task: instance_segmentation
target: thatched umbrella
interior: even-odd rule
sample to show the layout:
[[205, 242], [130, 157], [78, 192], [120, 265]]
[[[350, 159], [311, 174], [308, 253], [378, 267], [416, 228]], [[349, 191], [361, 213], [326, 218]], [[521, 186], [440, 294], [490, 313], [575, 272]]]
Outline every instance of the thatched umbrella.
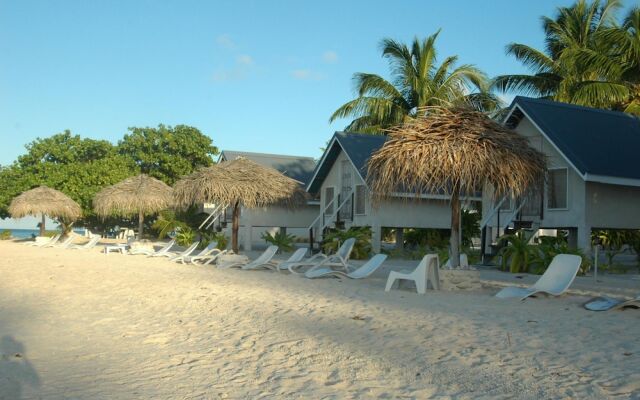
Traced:
[[237, 159], [202, 168], [190, 175], [179, 180], [174, 186], [174, 198], [177, 206], [185, 208], [193, 204], [208, 203], [227, 204], [232, 207], [233, 212], [232, 221], [232, 248], [237, 254], [238, 250], [239, 211], [241, 206], [249, 208], [261, 207], [272, 204], [280, 204], [292, 206], [302, 203], [306, 198], [306, 194], [301, 187], [300, 182], [286, 176], [274, 169], [262, 166], [241, 156]]
[[173, 203], [172, 188], [161, 181], [147, 175], [143, 174], [134, 177], [128, 178], [121, 182], [103, 189], [93, 199], [94, 210], [99, 216], [106, 217], [112, 215], [127, 217], [137, 215], [139, 221], [138, 232], [139, 238], [142, 238], [144, 218], [145, 214], [152, 214], [171, 207]]
[[490, 184], [497, 195], [511, 193], [517, 197], [543, 181], [546, 169], [546, 158], [542, 153], [530, 147], [527, 139], [488, 118], [484, 114], [466, 109], [448, 109], [436, 107], [430, 107], [420, 111], [421, 116], [402, 125], [389, 129], [387, 142], [369, 159], [367, 179], [377, 199], [399, 192], [409, 192], [418, 194], [442, 192], [451, 196], [451, 267], [459, 267], [460, 196], [472, 196], [483, 188], [485, 184]]
[[10, 204], [8, 210], [13, 218], [20, 218], [29, 215], [37, 216], [41, 214], [42, 218], [40, 226], [40, 236], [44, 236], [45, 232], [45, 216], [63, 219], [67, 222], [71, 222], [76, 220], [82, 216], [82, 210], [79, 204], [63, 193], [57, 190], [45, 186], [41, 186], [22, 193], [13, 199]]

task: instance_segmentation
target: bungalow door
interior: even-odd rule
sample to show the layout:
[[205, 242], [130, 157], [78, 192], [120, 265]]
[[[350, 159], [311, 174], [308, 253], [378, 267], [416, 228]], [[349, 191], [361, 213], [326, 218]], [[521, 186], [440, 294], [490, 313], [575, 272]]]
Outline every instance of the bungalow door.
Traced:
[[352, 173], [353, 169], [349, 160], [343, 160], [341, 163], [341, 184], [340, 199], [339, 203], [342, 204], [344, 201], [344, 205], [340, 208], [339, 212], [339, 216], [341, 220], [352, 220], [352, 199], [353, 177]]

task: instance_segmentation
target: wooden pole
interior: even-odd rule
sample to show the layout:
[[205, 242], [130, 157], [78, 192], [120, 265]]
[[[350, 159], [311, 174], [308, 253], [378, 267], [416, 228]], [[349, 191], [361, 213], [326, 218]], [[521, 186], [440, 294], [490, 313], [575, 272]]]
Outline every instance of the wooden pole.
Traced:
[[41, 217], [41, 221], [39, 235], [41, 237], [45, 235], [45, 227], [46, 217], [44, 213], [42, 213]]
[[233, 208], [232, 223], [232, 249], [234, 253], [238, 254], [239, 252], [238, 236], [239, 226], [239, 201], [236, 201]]
[[141, 210], [139, 213], [138, 236], [138, 240], [142, 240], [143, 229], [144, 223], [144, 214]]
[[459, 191], [455, 187], [451, 199], [451, 221], [450, 256], [450, 264], [451, 268], [458, 268], [460, 259], [460, 210]]

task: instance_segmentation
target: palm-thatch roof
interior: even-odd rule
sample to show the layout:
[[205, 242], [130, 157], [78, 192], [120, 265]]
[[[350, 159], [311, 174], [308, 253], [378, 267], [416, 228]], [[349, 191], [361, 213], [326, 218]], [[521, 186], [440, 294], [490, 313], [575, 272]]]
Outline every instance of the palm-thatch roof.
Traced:
[[39, 215], [43, 214], [55, 218], [61, 218], [67, 221], [74, 221], [82, 216], [82, 210], [79, 204], [63, 193], [57, 190], [45, 186], [41, 186], [22, 193], [13, 199], [10, 204], [8, 210], [12, 217], [19, 218], [29, 215]]
[[526, 138], [488, 118], [482, 113], [466, 109], [448, 109], [436, 107], [430, 107], [422, 110], [424, 116], [409, 121], [403, 125], [392, 128], [388, 131], [388, 139], [382, 147], [372, 155], [368, 163], [368, 181], [377, 198], [383, 197], [395, 192], [410, 192], [418, 194], [440, 192], [451, 194], [471, 195], [482, 189], [485, 183], [491, 184], [496, 194], [512, 193], [517, 196], [543, 181], [546, 168], [546, 158], [542, 153], [532, 148]]
[[212, 202], [232, 205], [239, 203], [248, 208], [252, 208], [275, 204], [292, 206], [303, 203], [306, 198], [306, 192], [301, 188], [301, 183], [284, 175], [275, 169], [263, 166], [245, 158], [239, 157], [234, 160], [224, 162], [208, 167], [204, 167], [190, 175], [181, 179], [175, 184], [174, 195], [176, 206], [185, 208], [193, 204]]
[[95, 212], [102, 217], [113, 215], [127, 217], [141, 214], [152, 214], [168, 208], [172, 206], [173, 197], [172, 188], [163, 182], [147, 175], [143, 174], [134, 177], [128, 178], [121, 182], [103, 189], [94, 197], [93, 203]]

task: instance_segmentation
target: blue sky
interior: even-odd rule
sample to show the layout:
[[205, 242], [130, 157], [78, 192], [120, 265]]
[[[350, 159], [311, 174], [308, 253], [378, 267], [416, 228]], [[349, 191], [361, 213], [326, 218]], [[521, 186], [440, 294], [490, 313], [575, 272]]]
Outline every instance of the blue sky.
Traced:
[[347, 120], [330, 125], [327, 118], [341, 104], [353, 98], [351, 75], [357, 71], [387, 74], [387, 66], [378, 49], [380, 38], [389, 37], [408, 42], [415, 36], [424, 37], [442, 28], [438, 43], [441, 57], [458, 54], [462, 63], [473, 63], [491, 75], [524, 71], [518, 63], [503, 54], [506, 43], [513, 41], [542, 46], [540, 15], [552, 15], [557, 6], [569, 5], [572, 1], [395, 1], [239, 1], [16, 1], [0, 0], [0, 141], [0, 164], [8, 164], [24, 151], [25, 143], [68, 129], [83, 136], [118, 141], [130, 126], [155, 126], [160, 123], [193, 125], [212, 138], [215, 145], [224, 149], [320, 156], [319, 150], [335, 131], [344, 127]]

